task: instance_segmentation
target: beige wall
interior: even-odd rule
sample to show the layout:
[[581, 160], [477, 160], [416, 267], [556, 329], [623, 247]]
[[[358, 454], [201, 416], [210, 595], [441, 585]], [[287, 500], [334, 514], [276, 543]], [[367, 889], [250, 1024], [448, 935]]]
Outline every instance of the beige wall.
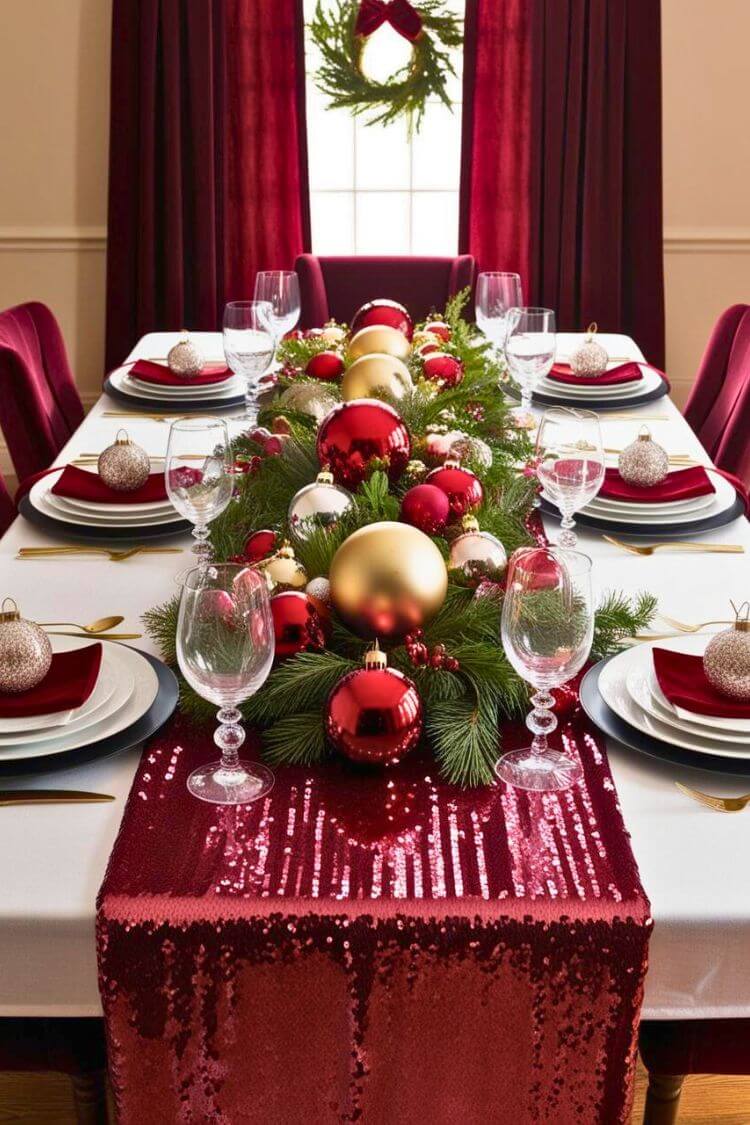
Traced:
[[[34, 296], [48, 302], [60, 317], [76, 374], [86, 402], [94, 397], [103, 372], [104, 290], [110, 0], [0, 0], [0, 141], [4, 156], [0, 178], [0, 308]], [[737, 300], [750, 301], [750, 139], [745, 110], [748, 84], [747, 45], [750, 40], [750, 0], [664, 0], [664, 136], [668, 367], [679, 403], [684, 400], [712, 324], [720, 310]]]

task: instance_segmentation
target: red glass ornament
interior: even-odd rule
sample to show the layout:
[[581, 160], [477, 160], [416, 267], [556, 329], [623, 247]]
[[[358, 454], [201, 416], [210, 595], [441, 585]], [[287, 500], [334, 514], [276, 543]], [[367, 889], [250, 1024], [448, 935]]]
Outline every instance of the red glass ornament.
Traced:
[[384, 766], [396, 765], [418, 743], [422, 729], [422, 704], [415, 685], [399, 671], [385, 667], [367, 667], [347, 673], [331, 692], [326, 707], [326, 732], [334, 748], [355, 762]]
[[433, 342], [426, 342], [418, 347], [416, 351], [419, 356], [423, 358], [429, 354], [441, 351], [439, 345]]
[[344, 362], [339, 354], [331, 350], [327, 350], [318, 353], [311, 357], [306, 367], [306, 374], [323, 381], [330, 381], [335, 380], [341, 376], [344, 370]]
[[277, 531], [267, 529], [263, 529], [252, 533], [244, 543], [244, 559], [249, 562], [255, 562], [260, 561], [268, 557], [277, 550], [279, 543]]
[[421, 484], [413, 487], [404, 495], [401, 506], [401, 519], [429, 535], [439, 535], [444, 529], [451, 515], [450, 502], [445, 492], [431, 484]]
[[303, 651], [321, 651], [325, 646], [330, 633], [330, 619], [322, 604], [302, 591], [283, 591], [273, 596], [270, 603], [274, 626], [276, 661], [282, 660]]
[[436, 320], [425, 323], [423, 331], [428, 332], [437, 337], [446, 343], [450, 341], [452, 336], [452, 332], [450, 327], [445, 321]]
[[414, 330], [413, 322], [406, 308], [398, 302], [386, 299], [377, 299], [362, 305], [353, 316], [350, 328], [352, 336], [362, 328], [372, 325], [386, 325], [400, 331], [411, 341]]
[[425, 482], [438, 488], [444, 492], [448, 498], [453, 518], [461, 517], [467, 512], [480, 506], [483, 500], [483, 489], [481, 483], [475, 474], [469, 470], [461, 467], [455, 463], [447, 462], [444, 466], [435, 469], [426, 476]]
[[326, 417], [320, 425], [317, 441], [317, 452], [320, 463], [329, 465], [336, 482], [351, 490], [355, 490], [368, 474], [372, 461], [383, 462], [393, 483], [401, 476], [411, 456], [411, 442], [408, 430], [395, 410], [385, 403], [371, 399], [360, 399], [338, 404]]
[[464, 378], [464, 367], [462, 362], [454, 356], [444, 352], [434, 352], [425, 358], [423, 369], [424, 377], [431, 381], [441, 382], [447, 387], [456, 387]]

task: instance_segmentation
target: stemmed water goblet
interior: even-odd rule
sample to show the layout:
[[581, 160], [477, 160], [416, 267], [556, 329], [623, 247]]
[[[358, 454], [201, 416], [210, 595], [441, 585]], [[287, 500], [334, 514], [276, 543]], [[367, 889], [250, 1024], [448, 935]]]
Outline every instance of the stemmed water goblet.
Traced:
[[202, 571], [196, 568], [187, 575], [182, 587], [177, 629], [177, 656], [179, 667], [188, 684], [202, 697], [219, 708], [214, 740], [221, 751], [221, 759], [195, 769], [188, 778], [187, 787], [194, 796], [213, 803], [231, 805], [251, 802], [269, 793], [274, 781], [273, 773], [264, 765], [239, 759], [239, 750], [246, 738], [239, 706], [257, 692], [266, 680], [271, 668], [275, 651], [274, 632], [268, 585], [265, 577], [254, 570], [235, 564], [215, 564]]
[[527, 426], [531, 414], [532, 394], [540, 378], [550, 372], [554, 361], [556, 345], [555, 312], [549, 309], [529, 307], [517, 307], [508, 310], [508, 327], [504, 346], [506, 362], [510, 373], [520, 388], [521, 394], [521, 407], [515, 412], [520, 422]]
[[165, 461], [165, 480], [167, 493], [175, 509], [193, 524], [194, 550], [200, 571], [205, 573], [210, 553], [208, 525], [229, 506], [233, 491], [233, 480], [231, 474], [232, 459], [226, 422], [220, 418], [193, 416], [177, 419], [171, 424]]
[[590, 411], [555, 407], [547, 410], [541, 420], [537, 436], [535, 455], [536, 474], [548, 499], [557, 506], [562, 516], [561, 529], [558, 545], [564, 548], [574, 548], [577, 542], [573, 515], [587, 505], [599, 492], [605, 477], [605, 457], [598, 415]]
[[523, 300], [520, 274], [494, 271], [480, 273], [477, 280], [475, 303], [475, 318], [478, 327], [491, 343], [497, 352], [502, 355], [509, 326], [508, 315], [510, 309], [521, 306]]
[[241, 421], [246, 424], [255, 425], [258, 413], [258, 397], [261, 380], [271, 366], [275, 350], [274, 330], [271, 324], [271, 305], [264, 301], [232, 301], [225, 306], [223, 325], [223, 345], [227, 364], [233, 372], [245, 380], [245, 412]]
[[263, 301], [272, 306], [268, 324], [274, 336], [276, 348], [280, 339], [296, 325], [299, 319], [301, 307], [299, 280], [295, 271], [273, 271], [259, 271], [256, 276], [254, 296], [256, 301]]
[[503, 650], [516, 672], [535, 689], [531, 699], [533, 707], [525, 723], [534, 736], [531, 746], [502, 755], [494, 769], [500, 779], [517, 788], [542, 791], [560, 791], [575, 783], [583, 775], [580, 763], [566, 754], [548, 747], [548, 736], [557, 728], [557, 719], [552, 710], [555, 701], [550, 692], [570, 680], [580, 671], [589, 655], [593, 637], [594, 617], [591, 583], [591, 559], [579, 553], [544, 547], [519, 549], [511, 558], [508, 569], [501, 624]]

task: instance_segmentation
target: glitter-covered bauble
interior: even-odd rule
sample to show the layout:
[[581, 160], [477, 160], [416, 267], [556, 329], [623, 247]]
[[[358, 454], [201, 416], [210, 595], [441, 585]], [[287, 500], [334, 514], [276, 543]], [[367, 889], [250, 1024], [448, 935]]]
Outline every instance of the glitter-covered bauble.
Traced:
[[397, 302], [381, 298], [366, 303], [358, 309], [353, 318], [350, 326], [352, 335], [356, 334], [360, 329], [372, 325], [386, 325], [396, 329], [404, 334], [409, 341], [413, 337], [413, 322], [406, 308]]
[[344, 371], [344, 363], [342, 358], [336, 351], [326, 350], [318, 353], [311, 357], [306, 366], [305, 371], [307, 375], [322, 381], [336, 381]]
[[426, 482], [439, 488], [447, 495], [453, 517], [459, 518], [481, 505], [483, 498], [483, 489], [480, 481], [471, 470], [461, 467], [457, 462], [449, 460], [441, 467], [433, 470], [426, 478]]
[[355, 762], [383, 766], [395, 765], [417, 745], [422, 731], [423, 711], [420, 696], [413, 682], [397, 670], [388, 668], [386, 655], [376, 647], [364, 656], [364, 667], [347, 673], [332, 690], [325, 708], [325, 726], [328, 739], [336, 750]]
[[452, 442], [449, 451], [449, 456], [453, 459], [463, 462], [471, 461], [484, 471], [492, 466], [493, 458], [491, 449], [487, 443], [477, 437], [463, 434]]
[[424, 377], [432, 382], [439, 383], [448, 388], [453, 388], [461, 382], [464, 376], [464, 365], [459, 359], [445, 352], [433, 352], [425, 357], [423, 368]]
[[333, 476], [325, 467], [317, 476], [316, 480], [300, 489], [291, 500], [288, 510], [288, 522], [295, 537], [303, 541], [308, 539], [318, 529], [331, 530], [337, 525], [342, 515], [351, 508], [353, 501], [351, 494], [343, 488], [335, 484]]
[[345, 624], [359, 636], [392, 640], [413, 631], [432, 619], [442, 606], [447, 592], [447, 570], [441, 553], [429, 537], [416, 528], [404, 523], [384, 521], [362, 527], [346, 539], [334, 556], [329, 571], [333, 606]]
[[363, 399], [339, 404], [322, 421], [318, 432], [317, 451], [320, 464], [329, 466], [335, 480], [350, 490], [355, 490], [369, 474], [374, 465], [387, 471], [392, 483], [398, 481], [410, 458], [411, 442], [408, 430], [394, 408], [379, 400]]
[[319, 423], [325, 418], [336, 405], [336, 400], [324, 386], [306, 382], [302, 382], [291, 386], [283, 391], [278, 401], [279, 406], [294, 412], [306, 414]]
[[271, 556], [258, 564], [257, 569], [265, 574], [269, 587], [272, 593], [285, 590], [299, 590], [306, 586], [308, 579], [307, 573], [301, 563], [296, 559], [294, 551], [288, 542], [284, 542], [280, 548]]
[[584, 377], [598, 377], [606, 372], [609, 357], [605, 348], [595, 339], [597, 327], [593, 322], [589, 327], [584, 341], [571, 356], [570, 364], [573, 374]]
[[446, 322], [438, 320], [434, 320], [426, 322], [422, 331], [440, 339], [444, 343], [450, 342], [452, 336], [452, 332], [450, 326]]
[[376, 354], [393, 356], [402, 359], [407, 358], [411, 350], [409, 341], [403, 333], [397, 329], [386, 325], [371, 325], [359, 329], [350, 341], [347, 350], [350, 361], [364, 356], [368, 356]]
[[281, 661], [303, 651], [320, 651], [325, 648], [330, 632], [330, 620], [328, 612], [323, 604], [315, 600], [306, 592], [286, 590], [273, 595], [270, 604], [274, 627], [275, 647], [275, 661]]
[[347, 333], [345, 329], [334, 321], [328, 321], [321, 332], [321, 338], [328, 343], [336, 345], [341, 343], [345, 338]]
[[750, 620], [748, 620], [748, 602], [738, 609], [734, 606], [736, 618], [734, 626], [728, 630], [723, 631], [712, 638], [705, 650], [703, 658], [703, 667], [707, 678], [712, 687], [722, 694], [733, 699], [750, 702]]
[[116, 491], [127, 492], [134, 491], [145, 484], [150, 474], [150, 458], [144, 449], [131, 441], [125, 430], [119, 430], [115, 443], [106, 448], [99, 456], [97, 467], [99, 476], [105, 485]]
[[649, 429], [643, 427], [637, 439], [623, 449], [618, 458], [618, 471], [623, 480], [631, 484], [643, 487], [649, 487], [657, 485], [667, 477], [669, 470], [669, 459], [666, 450], [652, 439]]
[[247, 562], [258, 562], [267, 558], [277, 550], [278, 545], [278, 536], [276, 531], [268, 529], [261, 529], [249, 535], [244, 544], [243, 555]]
[[411, 390], [413, 385], [409, 369], [401, 359], [389, 354], [370, 354], [355, 360], [345, 372], [341, 385], [341, 394], [344, 401], [374, 397], [379, 392], [385, 392], [397, 401]]
[[48, 635], [35, 623], [21, 618], [17, 605], [12, 598], [4, 598], [0, 615], [0, 692], [17, 693], [31, 689], [43, 680], [50, 668], [52, 660], [52, 650]]
[[199, 350], [189, 337], [187, 330], [183, 330], [182, 339], [170, 349], [167, 355], [167, 362], [169, 370], [175, 375], [190, 378], [200, 374], [203, 366], [203, 358]]
[[330, 583], [328, 579], [322, 576], [310, 579], [305, 588], [305, 592], [311, 597], [320, 602], [327, 607], [331, 605]]
[[476, 585], [485, 580], [496, 582], [502, 578], [507, 566], [507, 554], [502, 543], [492, 534], [480, 530], [478, 522], [473, 516], [467, 515], [462, 519], [462, 533], [452, 541], [449, 553], [449, 569], [459, 569], [472, 584]]
[[446, 526], [450, 516], [450, 504], [444, 492], [430, 484], [419, 484], [408, 490], [402, 499], [401, 508], [401, 520], [432, 536], [441, 534]]

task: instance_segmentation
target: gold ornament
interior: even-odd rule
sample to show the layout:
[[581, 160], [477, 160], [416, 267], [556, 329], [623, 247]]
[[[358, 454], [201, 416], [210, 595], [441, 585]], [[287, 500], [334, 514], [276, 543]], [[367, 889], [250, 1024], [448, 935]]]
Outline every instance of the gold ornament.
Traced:
[[598, 377], [606, 372], [609, 357], [605, 348], [594, 338], [597, 331], [597, 324], [593, 321], [587, 330], [587, 334], [584, 343], [571, 355], [571, 369], [573, 374], [585, 377]]
[[348, 355], [351, 360], [376, 354], [393, 356], [403, 360], [409, 356], [411, 348], [409, 341], [403, 333], [392, 327], [385, 325], [370, 325], [359, 330], [350, 341], [348, 348]]
[[[17, 693], [31, 689], [43, 680], [49, 670], [52, 660], [52, 650], [48, 636], [36, 623], [22, 619], [15, 601], [11, 598], [4, 598], [0, 615], [0, 692]], [[12, 608], [6, 609], [8, 603]]]
[[257, 564], [257, 569], [264, 573], [271, 593], [276, 593], [286, 590], [302, 590], [309, 580], [306, 571], [296, 558], [294, 551], [288, 541], [284, 541], [278, 551], [267, 559]]
[[320, 334], [320, 338], [333, 345], [341, 343], [345, 338], [347, 334], [345, 329], [339, 325], [334, 321], [328, 321]]
[[643, 425], [637, 439], [623, 449], [618, 458], [618, 471], [623, 480], [636, 486], [649, 487], [656, 485], [667, 477], [669, 470], [669, 459], [666, 450], [652, 439], [649, 429]]
[[340, 617], [356, 634], [365, 638], [398, 638], [422, 626], [438, 613], [445, 599], [448, 581], [445, 563], [439, 550], [428, 536], [408, 524], [388, 521], [375, 523], [361, 528], [344, 541], [332, 560], [329, 576], [333, 606]]
[[116, 491], [127, 492], [136, 490], [144, 485], [150, 475], [150, 458], [144, 449], [131, 441], [126, 431], [122, 429], [117, 432], [116, 441], [100, 454], [97, 463], [98, 474], [105, 485]]
[[306, 414], [319, 423], [324, 419], [336, 405], [337, 400], [320, 384], [309, 382], [302, 382], [293, 385], [283, 391], [278, 401], [279, 405], [294, 412]]
[[177, 375], [190, 378], [199, 374], [203, 366], [203, 359], [201, 353], [189, 337], [187, 329], [182, 329], [183, 338], [169, 350], [167, 357], [167, 363], [170, 371]]
[[428, 344], [435, 345], [438, 349], [442, 347], [442, 341], [435, 335], [429, 331], [419, 330], [414, 333], [412, 344], [415, 351], [420, 347]]
[[725, 696], [742, 701], [750, 701], [750, 603], [746, 602], [738, 608], [732, 601], [736, 620], [732, 628], [723, 631], [712, 638], [704, 652], [703, 665], [706, 677], [713, 688]]
[[372, 354], [356, 359], [344, 374], [341, 385], [341, 393], [344, 401], [376, 397], [376, 392], [385, 391], [395, 399], [401, 399], [412, 387], [411, 375], [405, 364], [397, 357], [387, 354]]

